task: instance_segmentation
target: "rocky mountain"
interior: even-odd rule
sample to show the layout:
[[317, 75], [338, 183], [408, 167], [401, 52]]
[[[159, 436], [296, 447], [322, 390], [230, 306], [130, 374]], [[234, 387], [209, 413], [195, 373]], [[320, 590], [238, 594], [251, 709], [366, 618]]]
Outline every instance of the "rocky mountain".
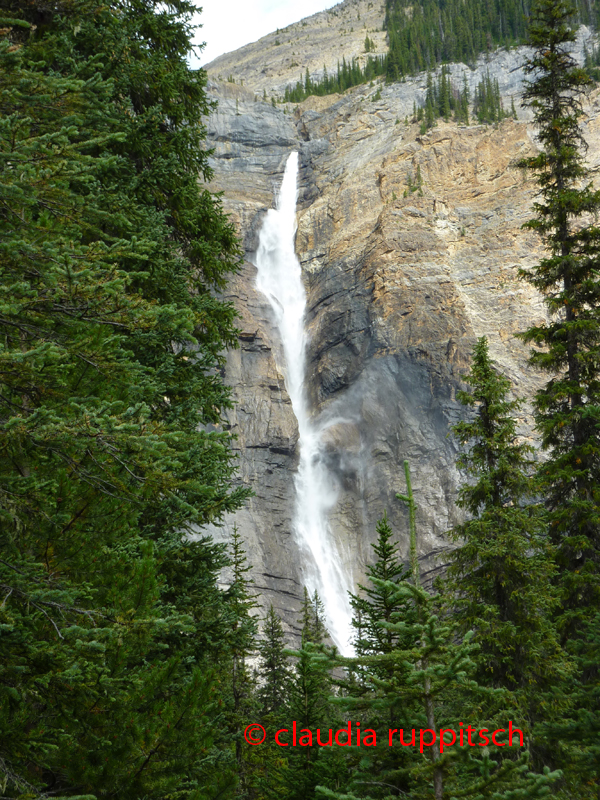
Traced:
[[386, 7], [381, 0], [344, 0], [331, 9], [315, 14], [285, 28], [272, 33], [231, 53], [223, 54], [206, 67], [209, 76], [217, 80], [232, 81], [249, 89], [262, 98], [265, 94], [270, 98], [282, 98], [287, 85], [292, 85], [304, 78], [307, 68], [311, 76], [321, 79], [325, 68], [331, 75], [344, 57], [349, 62], [356, 57], [363, 67], [368, 56], [365, 51], [365, 40], [367, 35], [376, 47], [371, 56], [382, 55], [387, 52], [386, 34], [383, 28]]
[[[209, 75], [233, 73], [238, 83], [211, 80], [209, 89], [219, 106], [208, 122], [214, 181], [243, 241], [247, 261], [229, 288], [240, 314], [240, 349], [229, 353], [226, 374], [237, 402], [227, 422], [237, 437], [241, 481], [252, 486], [256, 495], [215, 534], [224, 539], [235, 523], [243, 534], [264, 603], [273, 602], [293, 635], [304, 581], [302, 558], [293, 531], [294, 476], [298, 458], [297, 426], [285, 385], [281, 345], [266, 298], [255, 289], [255, 255], [264, 213], [272, 206], [289, 152], [299, 151], [301, 164], [296, 243], [308, 297], [309, 367], [307, 381], [314, 416], [340, 420], [326, 431], [326, 458], [340, 490], [330, 521], [340, 558], [353, 585], [360, 581], [370, 559], [377, 520], [386, 509], [405, 555], [408, 550], [407, 511], [394, 495], [404, 490], [403, 459], [409, 459], [418, 504], [419, 552], [426, 576], [443, 564], [447, 530], [459, 519], [455, 501], [460, 478], [455, 465], [457, 449], [449, 427], [466, 413], [455, 397], [477, 336], [488, 335], [491, 352], [520, 395], [531, 396], [543, 378], [526, 365], [527, 350], [514, 335], [545, 316], [541, 299], [518, 275], [542, 255], [538, 238], [520, 227], [530, 217], [537, 186], [513, 164], [536, 148], [535, 134], [525, 112], [496, 126], [439, 124], [423, 136], [411, 120], [413, 105], [424, 102], [426, 75], [397, 84], [355, 87], [341, 96], [310, 98], [296, 107], [261, 102], [261, 93], [280, 93], [292, 71], [287, 52], [310, 70], [318, 57], [333, 63], [340, 34], [330, 32], [329, 19], [356, 29], [347, 36], [364, 37], [364, 26], [381, 29], [382, 9], [362, 0], [346, 0], [337, 7], [212, 62]], [[486, 73], [498, 79], [505, 104], [518, 99], [523, 79], [523, 50], [499, 51], [471, 66], [453, 65], [450, 71], [458, 84], [464, 73], [472, 90]], [[592, 171], [600, 166], [600, 92], [587, 98], [585, 132]], [[320, 29], [328, 48], [315, 54], [312, 48]], [[523, 436], [530, 436], [532, 424], [525, 408], [521, 421]], [[580, 53], [591, 32], [583, 29], [577, 44]], [[309, 31], [305, 46], [299, 34]]]

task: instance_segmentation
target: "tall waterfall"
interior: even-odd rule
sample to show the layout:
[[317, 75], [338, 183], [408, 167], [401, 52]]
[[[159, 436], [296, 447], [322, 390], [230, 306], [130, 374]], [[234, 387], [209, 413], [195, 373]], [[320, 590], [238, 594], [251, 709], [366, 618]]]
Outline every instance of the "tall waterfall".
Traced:
[[300, 265], [295, 253], [298, 152], [289, 155], [275, 209], [268, 211], [261, 230], [256, 260], [258, 290], [267, 297], [273, 310], [283, 345], [285, 365], [281, 365], [285, 375], [286, 386], [298, 424], [300, 453], [298, 470], [295, 477], [296, 503], [294, 518], [294, 531], [299, 545], [305, 557], [304, 576], [307, 588], [311, 594], [316, 590], [324, 604], [327, 626], [334, 641], [342, 653], [351, 654], [351, 609], [348, 598], [349, 585], [328, 522], [328, 512], [335, 504], [338, 492], [335, 480], [329, 472], [325, 461], [321, 437], [326, 426], [320, 425], [311, 419], [305, 385], [307, 336], [304, 327], [306, 300]]

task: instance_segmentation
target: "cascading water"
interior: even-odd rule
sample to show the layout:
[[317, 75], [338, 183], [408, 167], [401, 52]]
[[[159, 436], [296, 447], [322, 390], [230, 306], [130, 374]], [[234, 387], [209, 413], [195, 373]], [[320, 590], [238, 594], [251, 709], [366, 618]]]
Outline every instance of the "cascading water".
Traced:
[[351, 610], [348, 597], [349, 586], [343, 571], [341, 558], [334, 543], [328, 521], [328, 513], [337, 500], [337, 487], [324, 459], [322, 435], [327, 426], [316, 424], [311, 420], [305, 387], [306, 351], [307, 339], [304, 328], [306, 296], [302, 280], [301, 267], [295, 253], [298, 152], [289, 155], [275, 210], [268, 211], [261, 230], [256, 260], [258, 289], [269, 299], [281, 337], [285, 360], [284, 371], [287, 389], [298, 424], [300, 453], [298, 471], [295, 479], [296, 499], [294, 526], [298, 542], [306, 558], [305, 581], [310, 594], [317, 591], [324, 605], [328, 630], [342, 654], [351, 654]]

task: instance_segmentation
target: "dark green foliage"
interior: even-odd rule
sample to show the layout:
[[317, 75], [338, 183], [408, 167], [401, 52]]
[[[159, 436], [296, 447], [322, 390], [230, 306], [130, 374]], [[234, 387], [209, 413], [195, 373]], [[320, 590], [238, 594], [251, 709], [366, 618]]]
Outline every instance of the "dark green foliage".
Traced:
[[0, 664], [0, 765], [4, 797], [48, 791], [54, 796], [206, 798], [219, 795], [234, 778], [227, 752], [219, 743], [223, 722], [215, 667], [228, 652], [233, 600], [217, 590], [216, 577], [227, 561], [222, 549], [201, 538], [190, 542], [185, 535], [239, 505], [245, 493], [231, 488], [233, 464], [226, 434], [209, 431], [230, 401], [219, 375], [223, 348], [235, 343], [234, 310], [217, 295], [240, 257], [233, 230], [218, 202], [197, 181], [210, 178], [200, 121], [208, 110], [203, 73], [191, 73], [184, 60], [189, 49], [191, 5], [176, 2], [167, 12], [150, 1], [110, 7], [75, 1], [64, 6], [5, 3], [0, 58], [0, 267], [3, 289], [0, 304]]
[[475, 94], [473, 112], [479, 123], [496, 123], [510, 116], [514, 116], [512, 109], [510, 114], [504, 110], [497, 78], [492, 80], [488, 72], [485, 77], [479, 83]]
[[597, 46], [592, 46], [591, 50], [586, 46], [584, 44], [584, 68], [591, 79], [597, 82], [600, 81], [600, 48]]
[[578, 631], [579, 637], [568, 644], [579, 668], [578, 677], [554, 686], [553, 693], [560, 698], [565, 696], [570, 700], [571, 713], [566, 714], [557, 722], [544, 726], [544, 732], [552, 742], [560, 742], [566, 773], [570, 786], [584, 796], [589, 792], [589, 797], [597, 797], [600, 786], [600, 682], [599, 675], [600, 653], [600, 614], [594, 613], [584, 629]]
[[253, 782], [252, 765], [249, 761], [247, 749], [243, 742], [243, 732], [249, 721], [256, 717], [258, 710], [256, 699], [256, 683], [255, 678], [248, 665], [248, 659], [255, 651], [255, 643], [258, 625], [256, 619], [251, 613], [258, 605], [252, 590], [253, 580], [248, 575], [252, 568], [247, 564], [246, 556], [238, 529], [234, 526], [230, 547], [230, 557], [232, 573], [232, 581], [226, 593], [230, 617], [227, 661], [220, 659], [221, 670], [228, 664], [231, 678], [227, 682], [227, 721], [229, 732], [235, 743], [236, 770], [238, 781], [237, 797], [246, 797]]
[[[378, 540], [373, 547], [377, 560], [367, 568], [367, 585], [359, 585], [359, 594], [350, 596], [354, 615], [352, 623], [356, 633], [354, 644], [358, 661], [349, 672], [349, 679], [343, 684], [345, 692], [343, 705], [353, 720], [360, 720], [364, 738], [365, 731], [374, 730], [376, 735], [376, 746], [362, 747], [352, 754], [351, 771], [351, 785], [375, 797], [388, 795], [390, 788], [405, 792], [409, 787], [407, 772], [410, 761], [409, 754], [404, 750], [390, 749], [388, 741], [388, 730], [410, 725], [410, 716], [404, 694], [400, 691], [395, 695], [388, 691], [390, 681], [397, 680], [402, 673], [395, 662], [368, 658], [363, 665], [362, 658], [380, 655], [388, 655], [414, 644], [414, 638], [386, 626], [393, 621], [414, 619], [414, 611], [409, 598], [398, 596], [397, 585], [411, 574], [399, 558], [398, 546], [393, 540], [393, 533], [385, 513], [377, 525]], [[374, 789], [376, 781], [381, 785], [379, 791]]]
[[535, 51], [525, 66], [532, 79], [525, 88], [524, 101], [533, 111], [541, 148], [538, 155], [522, 160], [519, 165], [534, 172], [541, 191], [534, 207], [537, 216], [526, 225], [540, 234], [548, 255], [524, 277], [545, 295], [550, 321], [527, 330], [522, 337], [535, 345], [530, 361], [552, 375], [535, 399], [536, 424], [548, 456], [539, 473], [549, 513], [550, 537], [556, 549], [561, 606], [557, 618], [563, 641], [578, 663], [578, 676], [553, 687], [555, 699], [567, 698], [574, 707], [565, 719], [545, 728], [550, 738], [559, 741], [568, 777], [581, 795], [598, 792], [597, 709], [598, 664], [596, 659], [598, 635], [597, 613], [600, 602], [600, 332], [598, 262], [600, 255], [600, 232], [595, 219], [600, 209], [600, 192], [592, 187], [584, 160], [586, 144], [582, 136], [582, 97], [593, 82], [586, 68], [580, 68], [568, 50], [576, 37], [574, 5], [566, 1], [537, 0], [533, 10], [529, 37]]
[[[342, 715], [335, 711], [330, 699], [333, 691], [330, 672], [332, 666], [325, 650], [307, 640], [301, 650], [294, 653], [296, 660], [290, 691], [288, 709], [289, 719], [288, 732], [284, 737], [284, 741], [292, 742], [292, 724], [296, 721], [297, 747], [289, 746], [286, 750], [287, 766], [282, 776], [283, 796], [292, 800], [307, 800], [314, 797], [315, 787], [320, 784], [327, 785], [329, 776], [341, 757], [340, 749], [334, 745], [330, 747], [320, 747], [316, 737], [317, 730], [321, 731], [321, 742], [327, 742], [329, 729], [335, 731], [342, 727]], [[312, 744], [309, 744], [308, 731], [312, 733]]]
[[416, 120], [421, 122], [421, 135], [435, 125], [438, 118], [442, 118], [448, 122], [452, 116], [457, 123], [469, 124], [469, 90], [465, 75], [463, 75], [463, 84], [461, 89], [457, 89], [450, 77], [450, 70], [446, 67], [442, 67], [439, 76], [434, 80], [432, 74], [428, 72], [425, 105], [416, 111]]
[[519, 440], [514, 415], [522, 403], [508, 399], [510, 381], [499, 374], [489, 355], [487, 340], [483, 336], [475, 345], [470, 373], [464, 378], [471, 390], [458, 393], [458, 399], [476, 412], [474, 417], [453, 427], [454, 433], [466, 450], [457, 462], [473, 482], [460, 488], [458, 503], [468, 514], [468, 520], [452, 530], [452, 536], [458, 547], [451, 552], [446, 582], [453, 619], [462, 635], [474, 629], [481, 649], [476, 657], [478, 680], [483, 684], [511, 689], [513, 718], [530, 734], [536, 721], [564, 712], [565, 700], [549, 704], [543, 689], [570, 674], [569, 662], [559, 647], [552, 619], [558, 605], [557, 593], [551, 584], [554, 576], [553, 549], [548, 541], [545, 510], [536, 500], [539, 488], [535, 479], [531, 446]]
[[[480, 54], [491, 50], [498, 46], [511, 46], [525, 43], [527, 36], [527, 18], [531, 5], [530, 0], [492, 0], [484, 3], [479, 0], [425, 0], [416, 4], [410, 0], [386, 0], [386, 23], [389, 45], [386, 76], [388, 81], [398, 81], [402, 76], [432, 69], [442, 63], [462, 62], [471, 65]], [[578, 13], [581, 23], [598, 25], [598, 6], [581, 0], [578, 4]]]
[[[367, 568], [368, 586], [358, 584], [359, 594], [351, 594], [351, 604], [354, 614], [353, 623], [356, 633], [354, 644], [357, 655], [366, 655], [389, 652], [396, 646], [397, 639], [391, 631], [381, 626], [381, 622], [391, 622], [392, 613], [398, 613], [399, 609], [392, 601], [393, 593], [387, 582], [394, 583], [407, 578], [409, 574], [398, 555], [398, 545], [392, 541], [393, 533], [385, 513], [377, 524], [378, 541], [373, 547], [377, 560]], [[375, 578], [385, 582], [383, 587], [375, 583]]]
[[304, 586], [304, 591], [303, 600], [301, 608], [301, 617], [299, 621], [302, 633], [302, 643], [310, 642], [318, 645], [322, 644], [327, 635], [327, 631], [324, 620], [324, 607], [316, 589], [313, 595], [309, 595], [307, 588]]
[[290, 667], [285, 652], [285, 639], [281, 621], [271, 605], [263, 624], [263, 638], [258, 645], [261, 661], [259, 672], [260, 687], [258, 696], [263, 714], [280, 713], [285, 707], [289, 695]]
[[404, 197], [408, 197], [412, 193], [418, 192], [419, 196], [423, 196], [423, 181], [420, 164], [417, 164], [417, 168], [414, 174], [410, 170], [407, 175], [407, 188], [404, 192]]
[[[333, 701], [333, 683], [331, 673], [334, 663], [331, 656], [335, 653], [322, 643], [327, 631], [322, 621], [323, 607], [317, 592], [311, 597], [305, 588], [300, 623], [302, 627], [302, 648], [288, 653], [295, 658], [287, 706], [288, 733], [282, 735], [283, 741], [291, 743], [285, 748], [285, 763], [277, 774], [277, 796], [292, 800], [310, 800], [314, 798], [316, 785], [336, 786], [345, 780], [346, 769], [343, 754], [344, 749], [336, 745], [332, 737], [332, 745], [327, 745], [330, 736], [346, 725], [346, 721]], [[294, 721], [296, 725], [296, 747], [292, 746]]]
[[[394, 667], [388, 679], [376, 681], [378, 689], [390, 702], [402, 697], [402, 719], [405, 741], [410, 741], [413, 730], [428, 729], [438, 731], [443, 728], [458, 731], [462, 722], [493, 731], [506, 725], [508, 711], [504, 710], [496, 720], [486, 717], [482, 710], [489, 702], [489, 693], [474, 680], [475, 660], [478, 648], [471, 640], [470, 634], [460, 640], [451, 620], [439, 617], [439, 600], [418, 586], [404, 582], [395, 587], [395, 603], [412, 601], [415, 613], [407, 617], [396, 616], [396, 620], [386, 627], [414, 644], [393, 650], [389, 656], [372, 659], [372, 663], [385, 662]], [[423, 754], [416, 749], [399, 748], [395, 753], [398, 767], [397, 778], [402, 778], [411, 795], [421, 798], [467, 797], [522, 798], [549, 796], [553, 782], [559, 777], [559, 773], [538, 775], [528, 772], [528, 754], [520, 751], [516, 759], [504, 758], [503, 750], [490, 745], [486, 750], [461, 748], [440, 753], [438, 747], [427, 748]], [[359, 796], [376, 797], [387, 796], [370, 787]], [[394, 733], [397, 745], [399, 733]], [[409, 762], [402, 765], [401, 758]]]
[[[450, 618], [441, 619], [439, 599], [421, 587], [417, 554], [416, 525], [416, 505], [411, 486], [408, 465], [405, 461], [407, 494], [398, 496], [409, 505], [412, 582], [372, 579], [373, 584], [386, 599], [387, 607], [394, 607], [390, 621], [381, 620], [380, 627], [394, 635], [394, 646], [386, 652], [344, 660], [353, 669], [360, 666], [368, 673], [367, 680], [371, 685], [361, 698], [364, 707], [376, 710], [382, 720], [388, 718], [386, 711], [395, 706], [398, 723], [389, 727], [403, 729], [403, 739], [409, 743], [414, 728], [418, 745], [419, 729], [438, 731], [443, 728], [458, 731], [462, 722], [490, 730], [506, 727], [506, 715], [501, 721], [484, 717], [484, 710], [493, 695], [505, 696], [502, 690], [485, 689], [474, 678], [478, 646], [472, 642], [472, 631], [462, 638]], [[437, 746], [423, 749], [401, 747], [398, 730], [391, 733], [396, 746], [389, 749], [389, 733], [378, 754], [365, 754], [354, 768], [347, 787], [353, 793], [348, 795], [325, 789], [319, 790], [322, 796], [334, 798], [386, 798], [400, 794], [438, 800], [450, 797], [492, 798], [496, 800], [548, 796], [559, 773], [537, 775], [528, 771], [528, 754], [521, 752], [516, 758], [505, 757], [502, 749], [491, 744], [483, 750], [468, 747], [448, 748], [442, 754]]]
[[336, 74], [329, 76], [325, 67], [322, 80], [314, 80], [310, 75], [307, 68], [304, 78], [298, 81], [294, 88], [286, 87], [283, 101], [299, 103], [311, 95], [321, 96], [334, 93], [341, 93], [350, 87], [369, 82], [375, 78], [384, 74], [386, 70], [385, 56], [381, 57], [369, 56], [364, 67], [360, 66], [358, 59], [353, 59], [348, 63], [344, 57], [341, 64], [338, 62]]
[[[306, 73], [293, 88], [286, 87], [284, 101], [300, 102], [310, 95], [325, 95], [344, 91], [348, 88], [371, 81], [376, 77], [385, 75], [387, 82], [398, 82], [405, 76], [433, 69], [442, 64], [462, 62], [470, 65], [474, 64], [479, 56], [500, 46], [510, 47], [527, 43], [527, 23], [532, 0], [493, 0], [484, 4], [477, 0], [429, 0], [416, 4], [409, 0], [386, 0], [386, 14], [385, 27], [388, 33], [388, 53], [383, 56], [369, 56], [364, 67], [360, 66], [358, 59], [338, 64], [336, 76], [329, 76], [325, 68], [322, 80], [314, 80]], [[489, 86], [483, 80], [478, 90], [478, 115], [480, 122], [496, 122], [510, 115], [502, 109], [497, 88], [492, 82]], [[577, 18], [584, 24], [597, 26], [600, 19], [598, 4], [577, 0]], [[468, 103], [462, 86], [454, 95], [451, 107], [458, 122], [468, 122]], [[595, 81], [600, 74], [598, 49], [586, 53], [586, 68]], [[442, 90], [442, 108], [434, 117], [449, 118], [448, 100]], [[377, 47], [367, 34], [364, 45], [365, 54], [372, 53]]]
[[[455, 430], [468, 449], [462, 462], [473, 481], [459, 497], [470, 518], [454, 532], [459, 545], [449, 574], [452, 616], [420, 585], [416, 545], [416, 506], [407, 472], [412, 583], [401, 563], [386, 516], [378, 523], [375, 561], [353, 600], [357, 657], [343, 660], [329, 647], [321, 600], [304, 592], [301, 650], [285, 652], [281, 623], [271, 608], [261, 642], [257, 642], [252, 584], [241, 538], [235, 529], [230, 554], [201, 535], [202, 526], [239, 507], [246, 492], [232, 489], [233, 459], [220, 416], [231, 400], [221, 378], [225, 348], [236, 344], [235, 313], [220, 295], [240, 256], [232, 225], [203, 183], [210, 179], [202, 120], [209, 111], [204, 74], [187, 68], [193, 6], [178, 0], [168, 6], [149, 0], [103, 5], [87, 0], [62, 0], [50, 5], [6, 0], [0, 38], [0, 794], [7, 798], [114, 798], [118, 800], [215, 800], [223, 798], [310, 800], [318, 795], [384, 798], [404, 793], [417, 797], [535, 798], [547, 794], [552, 775], [529, 775], [526, 758], [493, 750], [444, 755], [388, 746], [387, 729], [496, 724], [520, 714], [538, 762], [546, 758], [540, 742], [557, 742], [553, 758], [568, 760], [567, 783], [579, 799], [598, 789], [598, 605], [600, 590], [598, 476], [598, 231], [581, 214], [598, 210], [599, 195], [584, 184], [577, 94], [590, 82], [561, 49], [572, 37], [564, 4], [540, 0], [532, 32], [536, 77], [527, 94], [537, 116], [544, 152], [522, 164], [538, 173], [542, 190], [533, 227], [542, 233], [551, 253], [531, 279], [547, 296], [553, 322], [525, 334], [540, 347], [533, 359], [557, 376], [537, 398], [537, 420], [551, 457], [542, 470], [552, 537], [548, 542], [527, 448], [516, 437], [508, 384], [494, 370], [484, 342], [479, 343], [464, 400], [477, 414]], [[403, 66], [399, 48], [387, 58], [340, 64], [335, 78], [303, 76], [298, 97], [343, 89]], [[440, 117], [468, 122], [468, 83], [457, 89], [444, 68], [428, 81], [427, 106], [414, 112], [427, 129]], [[473, 12], [472, 2], [440, 3], [431, 42], [441, 26], [445, 46], [460, 50], [462, 15]], [[411, 52], [432, 68], [445, 54], [423, 53], [420, 23], [435, 5], [427, 2], [408, 14], [398, 1], [388, 7], [411, 23]], [[357, 719], [378, 734], [373, 749], [318, 745]], [[579, 673], [572, 677], [549, 620], [557, 608], [557, 587], [567, 610], [561, 626]], [[499, 117], [498, 89], [488, 79], [475, 106], [482, 119]], [[513, 23], [518, 5], [506, 6], [500, 34], [491, 29], [486, 46], [520, 36]], [[269, 737], [262, 749], [245, 744], [243, 729], [260, 719]], [[280, 747], [272, 742], [275, 729], [290, 743], [294, 723], [303, 745]], [[422, 191], [421, 169], [416, 163], [406, 192]], [[493, 3], [478, 7], [481, 19], [494, 20]], [[257, 650], [261, 656], [258, 679], [248, 665]], [[217, 586], [229, 569], [233, 575], [227, 591]], [[452, 12], [457, 34], [445, 27]]]
[[584, 160], [585, 146], [581, 131], [581, 98], [592, 82], [584, 69], [578, 67], [568, 48], [576, 35], [573, 25], [575, 7], [566, 1], [538, 0], [531, 15], [530, 39], [535, 51], [525, 68], [534, 79], [525, 87], [524, 102], [533, 110], [541, 149], [538, 155], [522, 160], [519, 165], [534, 172], [540, 188], [539, 199], [534, 205], [536, 217], [525, 226], [539, 233], [549, 254], [524, 277], [544, 294], [551, 320], [526, 331], [522, 337], [536, 346], [531, 357], [531, 363], [553, 375], [535, 399], [536, 421], [543, 447], [550, 454], [540, 471], [550, 516], [550, 534], [557, 548], [564, 609], [562, 624], [565, 635], [574, 630], [600, 602], [600, 318], [599, 314], [600, 294], [597, 265], [600, 254], [600, 228], [586, 215], [600, 211], [600, 193], [589, 182]]

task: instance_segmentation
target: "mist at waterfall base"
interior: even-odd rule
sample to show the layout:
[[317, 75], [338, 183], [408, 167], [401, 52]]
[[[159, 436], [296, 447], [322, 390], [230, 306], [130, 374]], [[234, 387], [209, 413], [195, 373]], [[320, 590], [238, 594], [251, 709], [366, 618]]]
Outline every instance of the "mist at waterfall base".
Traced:
[[340, 419], [320, 423], [311, 418], [305, 384], [307, 336], [305, 330], [306, 295], [302, 279], [301, 266], [295, 253], [298, 152], [289, 155], [275, 209], [268, 210], [261, 229], [256, 257], [257, 289], [266, 296], [272, 308], [281, 339], [285, 361], [281, 366], [299, 431], [299, 464], [295, 478], [296, 500], [294, 519], [294, 532], [305, 561], [303, 568], [305, 582], [310, 595], [317, 591], [324, 605], [327, 629], [342, 654], [352, 655], [353, 649], [350, 643], [352, 632], [351, 622], [352, 614], [348, 596], [350, 585], [343, 571], [342, 560], [334, 541], [328, 520], [328, 513], [335, 505], [339, 493], [336, 480], [327, 467], [322, 439], [324, 431]]

